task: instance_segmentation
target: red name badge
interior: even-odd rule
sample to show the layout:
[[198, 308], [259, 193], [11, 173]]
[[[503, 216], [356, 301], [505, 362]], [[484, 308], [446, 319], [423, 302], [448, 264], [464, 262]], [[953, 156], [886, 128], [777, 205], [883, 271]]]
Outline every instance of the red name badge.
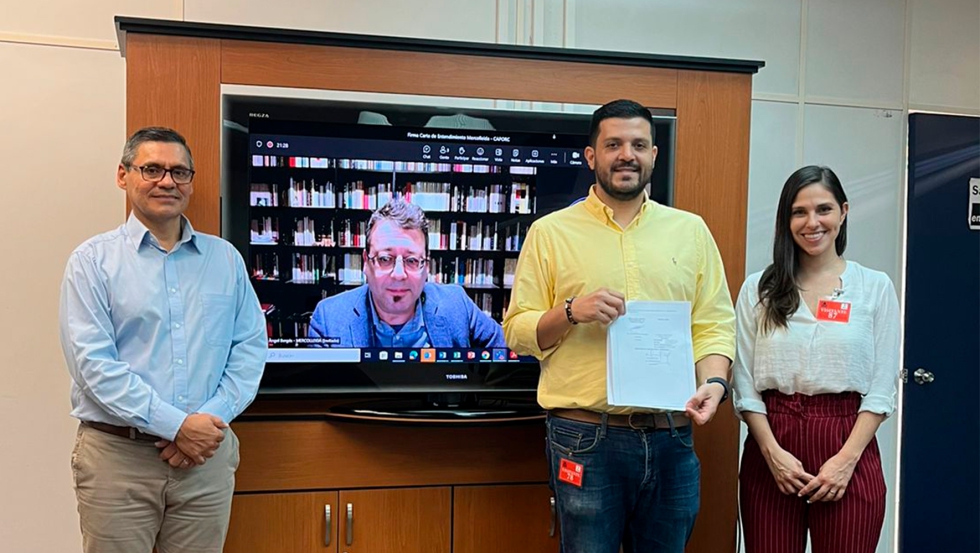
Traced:
[[576, 486], [581, 488], [584, 469], [582, 465], [566, 459], [561, 459], [560, 461], [559, 480]]
[[850, 302], [844, 302], [822, 299], [818, 301], [817, 319], [821, 321], [837, 322], [842, 323], [848, 323], [851, 310], [851, 306]]

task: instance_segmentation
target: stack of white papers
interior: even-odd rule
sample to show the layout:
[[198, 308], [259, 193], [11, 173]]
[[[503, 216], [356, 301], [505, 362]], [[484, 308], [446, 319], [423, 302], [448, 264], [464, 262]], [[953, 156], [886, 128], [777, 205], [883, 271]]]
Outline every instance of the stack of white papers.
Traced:
[[691, 327], [691, 302], [627, 301], [625, 314], [608, 326], [607, 349], [607, 401], [609, 405], [638, 407], [671, 411], [684, 411], [687, 401], [694, 395], [696, 382]]

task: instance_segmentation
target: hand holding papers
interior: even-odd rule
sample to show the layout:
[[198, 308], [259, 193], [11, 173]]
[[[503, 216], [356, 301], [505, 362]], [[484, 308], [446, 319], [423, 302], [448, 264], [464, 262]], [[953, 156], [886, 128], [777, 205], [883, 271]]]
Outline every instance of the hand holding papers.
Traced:
[[686, 403], [695, 393], [695, 374], [689, 302], [628, 301], [626, 305], [626, 313], [614, 321], [608, 328], [607, 350], [607, 400], [610, 405], [650, 408], [684, 412]]

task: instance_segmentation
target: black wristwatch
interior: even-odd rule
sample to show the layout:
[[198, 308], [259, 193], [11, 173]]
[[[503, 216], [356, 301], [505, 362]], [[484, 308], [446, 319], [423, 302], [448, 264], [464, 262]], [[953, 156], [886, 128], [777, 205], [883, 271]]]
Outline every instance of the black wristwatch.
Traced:
[[719, 403], [721, 403], [727, 400], [729, 396], [730, 386], [727, 380], [723, 378], [719, 377], [708, 378], [705, 382], [706, 384], [711, 383], [718, 383], [723, 387], [724, 391], [723, 395]]
[[573, 296], [565, 299], [565, 313], [568, 320], [571, 324], [576, 325], [579, 323], [574, 320], [572, 313], [571, 307], [572, 303], [576, 296]]

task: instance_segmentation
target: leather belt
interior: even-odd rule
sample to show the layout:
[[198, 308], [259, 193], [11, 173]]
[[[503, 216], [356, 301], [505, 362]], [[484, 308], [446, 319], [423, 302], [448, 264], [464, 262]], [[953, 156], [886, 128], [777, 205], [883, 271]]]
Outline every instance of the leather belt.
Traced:
[[111, 425], [106, 423], [86, 421], [82, 421], [81, 424], [99, 431], [110, 434], [130, 439], [136, 441], [155, 442], [161, 440], [161, 438], [142, 432], [132, 427], [126, 427]]
[[[606, 414], [608, 426], [638, 429], [669, 429], [671, 425], [667, 413], [640, 413], [626, 414]], [[553, 409], [549, 411], [553, 416], [565, 419], [601, 425], [603, 413], [581, 409]], [[674, 412], [669, 414], [673, 420], [673, 427], [681, 427], [690, 425], [691, 421], [684, 413]]]

